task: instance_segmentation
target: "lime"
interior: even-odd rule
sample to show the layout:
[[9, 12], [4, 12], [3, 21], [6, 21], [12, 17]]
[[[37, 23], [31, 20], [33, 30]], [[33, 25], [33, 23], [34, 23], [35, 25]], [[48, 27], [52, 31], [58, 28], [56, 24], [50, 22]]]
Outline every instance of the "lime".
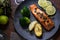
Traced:
[[46, 8], [46, 13], [49, 15], [54, 15], [56, 11], [55, 7], [50, 5]]
[[8, 17], [3, 15], [1, 16], [0, 17], [0, 24], [7, 24], [8, 20]]

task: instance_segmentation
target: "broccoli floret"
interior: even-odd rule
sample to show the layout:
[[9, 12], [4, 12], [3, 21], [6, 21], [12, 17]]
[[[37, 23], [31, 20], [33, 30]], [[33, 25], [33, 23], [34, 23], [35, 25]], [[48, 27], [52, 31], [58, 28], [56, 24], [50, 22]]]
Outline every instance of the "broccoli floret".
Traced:
[[26, 17], [21, 18], [19, 19], [20, 21], [21, 26], [23, 26], [24, 27], [29, 25], [30, 23], [30, 19]]
[[29, 10], [25, 5], [22, 10], [21, 8], [21, 11], [20, 11], [23, 16], [26, 17], [30, 18], [30, 11]]

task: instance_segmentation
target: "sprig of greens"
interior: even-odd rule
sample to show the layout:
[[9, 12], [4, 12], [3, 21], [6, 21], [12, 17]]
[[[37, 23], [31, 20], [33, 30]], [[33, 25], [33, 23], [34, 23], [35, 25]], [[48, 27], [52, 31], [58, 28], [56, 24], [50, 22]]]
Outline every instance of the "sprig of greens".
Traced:
[[0, 0], [0, 9], [2, 9], [3, 13], [1, 14], [5, 15], [10, 16], [11, 12], [11, 8], [10, 1], [8, 0]]

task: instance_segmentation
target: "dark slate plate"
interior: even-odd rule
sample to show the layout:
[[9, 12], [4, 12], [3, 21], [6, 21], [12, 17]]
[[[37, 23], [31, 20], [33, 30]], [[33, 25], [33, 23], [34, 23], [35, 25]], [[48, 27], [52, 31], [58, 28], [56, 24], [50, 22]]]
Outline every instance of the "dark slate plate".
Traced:
[[[37, 38], [33, 33], [33, 35], [29, 34], [31, 33], [27, 31], [23, 28], [22, 27], [19, 23], [19, 18], [23, 17], [22, 16], [20, 13], [20, 10], [25, 6], [27, 6], [29, 9], [29, 5], [34, 4], [35, 4], [40, 8], [37, 3], [39, 1], [37, 0], [27, 0], [23, 2], [17, 7], [14, 17], [14, 26], [18, 34], [25, 38], [25, 39], [30, 40], [45, 40], [51, 38], [57, 31], [59, 27], [60, 21], [59, 23], [60, 18], [59, 20], [60, 16], [60, 14], [59, 10], [56, 9], [56, 14], [51, 18], [54, 22], [55, 23], [55, 27], [50, 31], [49, 32], [44, 29], [43, 30], [43, 34], [41, 38]], [[36, 20], [32, 14], [33, 13], [30, 13], [30, 17], [31, 21]], [[53, 3], [53, 5], [54, 5], [54, 4]]]

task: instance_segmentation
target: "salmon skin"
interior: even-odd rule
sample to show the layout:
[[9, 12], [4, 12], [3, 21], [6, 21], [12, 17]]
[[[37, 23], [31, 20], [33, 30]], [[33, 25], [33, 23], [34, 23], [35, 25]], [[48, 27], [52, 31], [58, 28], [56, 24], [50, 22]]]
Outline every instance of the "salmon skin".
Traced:
[[46, 13], [39, 9], [36, 5], [37, 4], [31, 4], [33, 5], [29, 5], [31, 6], [29, 7], [32, 13], [37, 20], [42, 24], [45, 29], [49, 31], [50, 30], [54, 27], [54, 23], [48, 16], [47, 14], [46, 16]]

